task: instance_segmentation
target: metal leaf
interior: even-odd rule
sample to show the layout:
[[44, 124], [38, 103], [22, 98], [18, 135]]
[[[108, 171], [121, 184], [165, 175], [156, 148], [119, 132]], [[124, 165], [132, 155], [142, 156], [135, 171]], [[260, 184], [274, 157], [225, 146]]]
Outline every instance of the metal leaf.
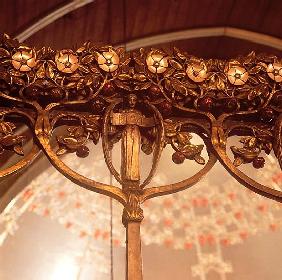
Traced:
[[23, 156], [24, 155], [24, 151], [22, 146], [20, 145], [15, 145], [13, 148], [13, 149], [18, 155], [22, 155]]
[[194, 160], [199, 164], [204, 165], [205, 164], [205, 160], [201, 155], [197, 154], [196, 156], [195, 154]]
[[71, 88], [75, 88], [76, 87], [76, 83], [75, 82], [71, 82], [69, 83], [65, 86], [67, 89]]
[[86, 49], [86, 47], [84, 46], [79, 48], [76, 50], [76, 54], [77, 52], [78, 54], [84, 52]]
[[130, 92], [131, 89], [128, 85], [124, 83], [119, 80], [116, 79], [114, 82], [116, 85], [118, 87], [122, 89], [129, 90]]
[[68, 151], [66, 148], [62, 147], [63, 148], [59, 148], [56, 152], [56, 155], [59, 156], [60, 156], [67, 153]]
[[138, 74], [134, 74], [133, 78], [136, 80], [141, 81], [142, 81], [142, 82], [147, 80], [146, 76], [144, 74], [140, 74], [136, 73]]
[[13, 131], [16, 127], [16, 125], [10, 122], [6, 122], [2, 121], [1, 123], [0, 121], [0, 133], [4, 133], [5, 135], [12, 134]]
[[261, 65], [257, 65], [259, 66], [256, 66], [252, 68], [249, 70], [249, 74], [258, 74], [262, 69], [263, 71], [263, 67]]
[[183, 71], [178, 71], [174, 73], [173, 77], [177, 79], [181, 79], [185, 77], [186, 75], [187, 74]]
[[151, 86], [151, 82], [146, 82], [144, 83], [143, 83], [136, 85], [134, 89], [137, 90], [143, 90], [147, 89]]
[[91, 85], [93, 83], [93, 79], [92, 75], [87, 75], [84, 79], [84, 84], [87, 86]]
[[17, 136], [11, 135], [7, 135], [2, 138], [0, 140], [1, 145], [5, 146], [6, 147], [14, 146], [15, 145], [19, 143], [18, 138], [17, 140]]
[[171, 84], [174, 89], [178, 92], [184, 95], [187, 95], [188, 91], [187, 93], [187, 89], [179, 80], [175, 79], [171, 79]]
[[182, 70], [183, 68], [183, 67], [180, 63], [173, 59], [170, 59], [169, 62], [171, 66], [177, 70]]
[[124, 66], [129, 64], [131, 60], [131, 57], [128, 58], [123, 61], [122, 61], [120, 65]]
[[118, 79], [123, 80], [127, 80], [131, 79], [131, 76], [128, 74], [123, 73], [118, 75]]
[[44, 78], [45, 76], [45, 69], [44, 65], [41, 65], [38, 70], [37, 69], [36, 76], [39, 78]]
[[181, 53], [179, 49], [175, 47], [174, 46], [174, 50], [173, 48], [175, 55], [176, 53], [176, 56], [180, 58], [182, 60], [186, 60], [187, 59], [185, 55]]
[[168, 91], [172, 90], [172, 88], [171, 81], [169, 79], [165, 79], [165, 87]]
[[3, 58], [11, 56], [10, 55], [10, 54], [6, 49], [0, 48], [0, 58]]
[[258, 76], [257, 79], [258, 77], [259, 82], [264, 84], [268, 84], [268, 80], [262, 76]]
[[53, 79], [55, 76], [55, 74], [53, 68], [48, 65], [46, 69], [46, 76], [49, 78]]
[[80, 80], [82, 76], [80, 74], [76, 73], [72, 75], [67, 77], [68, 81], [73, 81], [71, 82], [79, 81]]
[[164, 74], [163, 73], [164, 78], [165, 76], [166, 78], [171, 76], [175, 71], [175, 69], [173, 68], [169, 68], [171, 69], [166, 70]]
[[[253, 84], [255, 85], [259, 84], [259, 83], [258, 79], [252, 76], [249, 76], [248, 80]], [[260, 78], [259, 76], [258, 78]]]
[[92, 55], [88, 55], [84, 56], [81, 60], [81, 63], [84, 64], [89, 64], [94, 60], [94, 56]]

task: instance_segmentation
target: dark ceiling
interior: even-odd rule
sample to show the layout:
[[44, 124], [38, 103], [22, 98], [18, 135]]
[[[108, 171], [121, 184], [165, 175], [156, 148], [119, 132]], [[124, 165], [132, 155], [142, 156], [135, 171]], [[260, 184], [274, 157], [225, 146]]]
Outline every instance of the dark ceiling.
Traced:
[[[58, 19], [36, 33], [25, 41], [29, 44], [37, 46], [49, 45], [55, 48], [64, 48], [79, 45], [87, 40], [115, 44], [131, 41], [134, 39], [181, 30], [200, 28], [225, 26], [234, 27], [282, 38], [282, 0], [276, 0], [158, 0], [96, 0]], [[55, 0], [42, 1], [36, 0], [0, 0], [0, 31], [15, 36], [40, 19], [60, 8], [71, 1]], [[191, 39], [172, 42], [160, 45], [166, 48], [174, 45], [193, 54], [204, 57], [216, 57], [225, 58], [247, 53], [253, 50], [260, 52], [269, 52], [281, 56], [281, 51], [273, 48], [238, 39], [220, 36], [215, 37]]]

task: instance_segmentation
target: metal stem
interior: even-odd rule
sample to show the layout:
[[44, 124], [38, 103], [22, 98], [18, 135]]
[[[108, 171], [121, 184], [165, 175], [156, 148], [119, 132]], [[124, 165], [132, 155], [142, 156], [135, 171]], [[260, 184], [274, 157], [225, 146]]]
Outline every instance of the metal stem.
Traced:
[[128, 222], [127, 226], [126, 227], [126, 259], [127, 263], [126, 276], [126, 280], [141, 280], [143, 279], [142, 270], [142, 262], [141, 243], [140, 228], [141, 222]]

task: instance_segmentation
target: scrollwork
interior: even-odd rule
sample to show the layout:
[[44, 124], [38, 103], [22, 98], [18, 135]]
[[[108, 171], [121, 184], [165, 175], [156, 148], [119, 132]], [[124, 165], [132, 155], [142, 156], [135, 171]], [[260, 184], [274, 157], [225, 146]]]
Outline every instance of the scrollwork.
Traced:
[[[282, 60], [271, 55], [253, 53], [233, 59], [226, 60], [198, 58], [174, 48], [171, 53], [155, 48], [127, 52], [122, 48], [107, 46], [98, 47], [89, 42], [76, 49], [54, 50], [48, 47], [37, 49], [22, 44], [5, 34], [0, 34], [0, 77], [1, 115], [10, 109], [19, 110], [27, 117], [32, 113], [32, 123], [30, 127], [41, 146], [55, 166], [64, 174], [79, 184], [94, 190], [116, 198], [124, 205], [129, 202], [128, 192], [138, 190], [139, 202], [155, 196], [181, 190], [197, 182], [215, 163], [218, 158], [235, 178], [247, 186], [280, 201], [281, 193], [256, 183], [236, 168], [242, 164], [252, 163], [255, 168], [263, 168], [264, 162], [261, 152], [270, 153], [272, 149], [282, 167], [281, 117], [282, 109]], [[96, 144], [102, 139], [104, 155], [109, 169], [124, 188], [120, 189], [89, 180], [71, 170], [62, 163], [58, 156], [68, 153], [75, 153], [82, 158], [89, 155], [89, 142]], [[164, 145], [171, 145], [174, 150], [172, 160], [176, 163], [181, 163], [186, 159], [193, 160], [204, 166], [195, 176], [180, 183], [162, 187], [145, 189], [155, 172]], [[0, 123], [0, 151], [9, 149], [21, 154], [23, 137], [15, 135], [15, 123], [2, 119]], [[137, 160], [139, 151], [152, 155], [153, 161], [151, 172], [142, 184], [140, 181]], [[113, 167], [110, 156], [113, 145], [120, 141], [127, 159], [122, 165], [120, 175]], [[243, 136], [240, 146], [231, 146], [234, 157], [233, 164], [227, 156], [227, 140], [230, 135]], [[200, 129], [196, 132], [204, 141], [209, 157], [206, 165], [202, 154], [205, 145], [193, 143], [191, 127]], [[58, 129], [57, 140], [58, 146], [57, 155], [51, 148], [50, 139], [59, 125], [68, 126], [67, 132]], [[130, 164], [129, 158], [134, 159]]]

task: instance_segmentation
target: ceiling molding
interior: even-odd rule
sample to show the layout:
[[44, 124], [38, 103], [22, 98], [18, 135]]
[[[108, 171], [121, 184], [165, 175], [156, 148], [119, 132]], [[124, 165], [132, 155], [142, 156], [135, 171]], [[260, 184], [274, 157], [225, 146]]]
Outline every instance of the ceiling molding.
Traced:
[[62, 18], [63, 16], [72, 12], [78, 9], [79, 8], [91, 3], [95, 1], [93, 0], [74, 0], [72, 1], [71, 1], [67, 4], [56, 9], [39, 20], [30, 26], [22, 32], [16, 35], [15, 37], [21, 42], [25, 41], [27, 39], [45, 27], [49, 25], [58, 19]]
[[216, 37], [227, 37], [239, 39], [262, 45], [274, 48], [275, 49], [282, 50], [282, 39], [273, 36], [242, 29], [230, 27], [211, 27], [207, 28], [202, 28], [181, 30], [181, 31], [167, 33], [151, 36], [141, 38], [130, 41], [121, 45], [125, 46], [128, 51], [140, 48], [141, 47], [147, 47], [160, 44], [173, 42], [175, 41], [191, 39], [195, 38]]
[[[128, 51], [140, 48], [141, 47], [147, 47], [155, 45], [196, 38], [219, 37], [227, 37], [239, 39], [262, 45], [270, 47], [275, 49], [282, 50], [282, 39], [270, 35], [232, 27], [222, 26], [224, 27], [213, 27], [189, 29], [155, 35], [151, 36], [147, 36], [124, 43], [119, 45], [125, 46]], [[33, 35], [58, 19], [62, 18], [63, 16], [72, 12], [95, 1], [96, 0], [72, 0], [67, 4], [56, 9], [39, 20], [30, 26], [22, 32], [15, 36], [21, 43]]]

